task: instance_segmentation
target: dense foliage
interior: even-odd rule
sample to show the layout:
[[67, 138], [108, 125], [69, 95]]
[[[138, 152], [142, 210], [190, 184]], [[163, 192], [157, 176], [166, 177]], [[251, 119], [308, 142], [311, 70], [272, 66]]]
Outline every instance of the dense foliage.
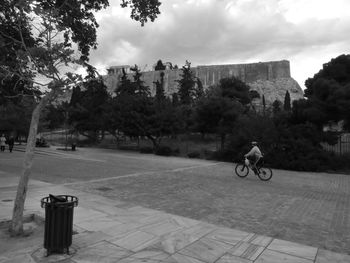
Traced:
[[214, 133], [219, 135], [221, 139], [221, 149], [225, 147], [226, 135], [232, 133], [236, 120], [245, 110], [244, 106], [250, 103], [251, 99], [249, 95], [249, 88], [246, 84], [235, 78], [233, 77], [221, 79], [219, 85], [209, 88], [205, 95], [198, 99], [195, 112], [195, 129], [203, 134], [208, 133]]
[[93, 141], [98, 141], [103, 134], [106, 129], [106, 117], [104, 116], [107, 112], [109, 100], [109, 95], [106, 88], [101, 79], [93, 79], [89, 79], [83, 83], [82, 91], [78, 86], [74, 92], [79, 92], [79, 97], [74, 101], [70, 105], [68, 121], [75, 131], [79, 132]]
[[[308, 98], [292, 102], [288, 90], [283, 102], [277, 100], [267, 106], [262, 95], [263, 107], [261, 111], [256, 111], [251, 102], [257, 95], [244, 83], [234, 77], [221, 79], [219, 84], [208, 88], [205, 92], [200, 92], [201, 88], [199, 83], [191, 72], [190, 63], [186, 62], [181, 70], [178, 93], [166, 94], [164, 90], [164, 69], [160, 67], [159, 79], [154, 82], [155, 94], [151, 95], [150, 88], [145, 86], [142, 80], [142, 74], [135, 65], [132, 77], [124, 73], [117, 89], [110, 97], [103, 91], [104, 96], [100, 97], [94, 93], [88, 92], [88, 85], [83, 92], [78, 90], [72, 95], [73, 115], [75, 110], [79, 112], [78, 101], [86, 96], [98, 103], [86, 108], [85, 116], [95, 116], [98, 120], [89, 121], [83, 117], [79, 117], [86, 125], [90, 123], [100, 133], [106, 131], [117, 137], [121, 134], [132, 137], [147, 138], [153, 143], [153, 149], [148, 147], [141, 147], [141, 152], [151, 152], [161, 155], [179, 155], [179, 150], [162, 143], [162, 138], [167, 137], [175, 138], [179, 136], [200, 133], [202, 137], [214, 135], [221, 140], [219, 149], [205, 157], [227, 161], [241, 161], [242, 157], [249, 149], [251, 140], [258, 141], [269, 165], [276, 168], [315, 171], [347, 169], [349, 163], [346, 159], [324, 151], [320, 144], [325, 142], [332, 144], [337, 143], [337, 133], [324, 132], [322, 128], [329, 119], [338, 120], [347, 115], [345, 109], [349, 99], [346, 95], [348, 85], [344, 80], [326, 89], [335, 88], [333, 99], [337, 98], [336, 103], [340, 103], [337, 109], [340, 115], [334, 116], [330, 106], [324, 101], [329, 97], [320, 95], [325, 88], [318, 80], [308, 80], [312, 85], [313, 92], [308, 91]], [[186, 155], [192, 158], [197, 158], [203, 155], [200, 151], [188, 149]], [[85, 127], [77, 131], [81, 132], [94, 129]], [[95, 88], [104, 86], [93, 82], [91, 83]]]
[[305, 110], [315, 123], [321, 126], [330, 122], [336, 122], [341, 120], [345, 120], [345, 128], [350, 130], [350, 55], [341, 55], [324, 64], [322, 69], [312, 78], [307, 79], [305, 83], [306, 87], [305, 94], [309, 102], [306, 106], [304, 102]]
[[[28, 134], [29, 123], [31, 119], [30, 114], [23, 115], [20, 111], [32, 112], [44, 96], [46, 104], [55, 99], [55, 97], [75, 84], [80, 79], [75, 75], [70, 73], [63, 75], [60, 69], [72, 64], [79, 64], [89, 68], [88, 62], [90, 51], [97, 47], [97, 31], [98, 25], [94, 14], [109, 5], [108, 0], [77, 0], [73, 1], [55, 0], [26, 0], [22, 1], [14, 0], [2, 0], [0, 4], [0, 44], [2, 51], [0, 55], [0, 99], [2, 122], [1, 130], [7, 133], [23, 133]], [[129, 7], [131, 11], [131, 18], [140, 22], [142, 26], [149, 20], [153, 22], [160, 13], [159, 8], [161, 3], [157, 0], [120, 0], [121, 7]], [[49, 106], [53, 118], [59, 116], [54, 113], [56, 107]], [[23, 121], [19, 123], [16, 116], [20, 116]], [[50, 127], [59, 125], [51, 121]], [[42, 90], [49, 91], [45, 95], [41, 93]], [[45, 107], [40, 107], [39, 113]], [[17, 114], [8, 114], [13, 112]]]

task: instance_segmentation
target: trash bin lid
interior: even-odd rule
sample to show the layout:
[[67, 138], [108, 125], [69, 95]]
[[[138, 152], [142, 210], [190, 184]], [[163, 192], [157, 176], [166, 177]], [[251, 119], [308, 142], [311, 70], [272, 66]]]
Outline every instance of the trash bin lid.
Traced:
[[60, 195], [54, 196], [56, 195], [49, 194], [49, 197], [51, 201], [51, 203], [61, 202], [65, 202], [68, 200], [63, 196], [58, 196]]
[[56, 195], [48, 194], [50, 195], [41, 199], [41, 207], [43, 208], [49, 206], [71, 206], [76, 207], [78, 204], [78, 199], [76, 196], [66, 195]]

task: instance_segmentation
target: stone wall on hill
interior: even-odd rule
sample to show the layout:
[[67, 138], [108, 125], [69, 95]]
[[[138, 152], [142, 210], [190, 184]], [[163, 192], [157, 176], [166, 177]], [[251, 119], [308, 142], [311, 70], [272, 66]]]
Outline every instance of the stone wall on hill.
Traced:
[[[213, 65], [199, 66], [191, 68], [194, 73], [200, 80], [204, 88], [214, 85], [219, 83], [220, 79], [235, 76], [250, 86], [252, 90], [256, 90], [260, 95], [260, 99], [255, 99], [255, 104], [260, 104], [259, 102], [264, 94], [267, 105], [272, 103], [276, 99], [283, 102], [287, 90], [289, 91], [292, 101], [303, 98], [303, 92], [298, 83], [290, 76], [290, 63], [286, 60], [281, 61], [261, 62], [257, 63], [243, 64]], [[159, 81], [161, 72], [164, 72], [164, 90], [167, 95], [175, 93], [178, 89], [178, 83], [175, 81], [180, 79], [181, 73], [181, 69], [168, 69], [160, 71], [150, 71], [142, 72], [142, 79], [146, 85], [150, 87], [151, 93], [155, 95], [155, 86], [154, 82]], [[127, 71], [130, 79], [132, 78], [132, 73], [130, 73], [128, 66], [115, 66], [110, 68], [108, 75], [104, 76], [105, 83], [111, 93], [116, 89], [123, 69]]]

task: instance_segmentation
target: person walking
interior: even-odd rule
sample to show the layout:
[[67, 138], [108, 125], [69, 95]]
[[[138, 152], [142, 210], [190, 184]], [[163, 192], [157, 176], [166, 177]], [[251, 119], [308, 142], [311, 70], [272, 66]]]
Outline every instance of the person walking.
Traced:
[[6, 139], [4, 134], [2, 134], [0, 138], [0, 148], [1, 152], [4, 152], [5, 150], [6, 143]]
[[8, 144], [10, 153], [12, 153], [12, 152], [14, 145], [14, 137], [11, 135], [8, 140]]

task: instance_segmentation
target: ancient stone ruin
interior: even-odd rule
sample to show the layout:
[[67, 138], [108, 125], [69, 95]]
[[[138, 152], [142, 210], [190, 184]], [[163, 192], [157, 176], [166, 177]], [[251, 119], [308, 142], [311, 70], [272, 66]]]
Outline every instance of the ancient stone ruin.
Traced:
[[[266, 105], [270, 105], [276, 100], [283, 102], [287, 89], [290, 93], [291, 101], [303, 98], [303, 92], [300, 86], [290, 75], [290, 63], [286, 60], [281, 61], [264, 62], [245, 64], [211, 65], [199, 66], [191, 68], [194, 73], [200, 80], [204, 88], [217, 84], [220, 79], [234, 76], [246, 83], [254, 90], [259, 93], [260, 98], [254, 99], [253, 103], [261, 106], [263, 94], [265, 98]], [[154, 82], [161, 79], [160, 74], [164, 71], [164, 88], [165, 94], [170, 95], [178, 90], [178, 84], [176, 80], [180, 79], [181, 69], [166, 69], [159, 71], [150, 71], [142, 72], [142, 79], [145, 83], [145, 85], [149, 86], [152, 94], [155, 94], [155, 86]], [[128, 65], [123, 66], [116, 66], [109, 68], [108, 75], [104, 76], [105, 83], [111, 93], [115, 90], [122, 74], [124, 68], [131, 80], [132, 74]]]

